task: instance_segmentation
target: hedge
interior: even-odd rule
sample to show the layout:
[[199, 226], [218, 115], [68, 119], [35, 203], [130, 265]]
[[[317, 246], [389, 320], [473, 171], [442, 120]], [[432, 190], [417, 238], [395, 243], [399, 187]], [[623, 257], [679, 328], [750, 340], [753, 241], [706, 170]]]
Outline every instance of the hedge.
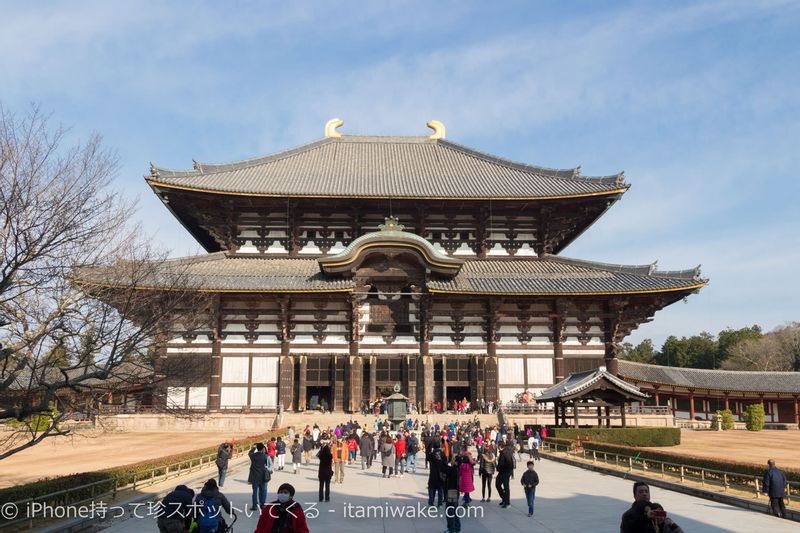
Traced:
[[[585, 443], [582, 439], [582, 447], [588, 450], [593, 451], [613, 453], [626, 456], [639, 456], [639, 460], [651, 460], [722, 471], [749, 476], [762, 477], [766, 469], [766, 462], [761, 464], [706, 458], [678, 453], [679, 452], [655, 450], [589, 441]], [[788, 481], [800, 482], [800, 470], [782, 469]], [[558, 444], [567, 445], [573, 444], [575, 440], [549, 437], [545, 441]]]
[[[157, 476], [163, 474], [167, 466], [179, 463], [183, 464], [217, 452], [218, 444], [214, 446], [162, 457], [159, 458], [102, 470], [43, 479], [22, 485], [0, 489], [0, 502], [17, 502], [34, 498], [38, 498], [53, 493], [92, 483], [108, 481], [94, 487], [94, 495], [113, 490], [114, 479], [119, 478], [118, 486], [130, 483], [136, 474], [141, 474], [155, 468], [164, 468], [155, 472]], [[248, 449], [253, 443], [262, 441], [285, 434], [285, 431], [272, 431], [264, 434], [249, 436], [235, 443]], [[62, 503], [79, 501], [92, 497], [92, 487], [70, 493], [69, 500]]]
[[641, 447], [674, 446], [680, 444], [680, 428], [668, 427], [643, 427], [639, 428], [552, 428], [551, 433], [554, 437], [575, 440], [579, 434], [582, 441], [599, 442], [628, 446]]

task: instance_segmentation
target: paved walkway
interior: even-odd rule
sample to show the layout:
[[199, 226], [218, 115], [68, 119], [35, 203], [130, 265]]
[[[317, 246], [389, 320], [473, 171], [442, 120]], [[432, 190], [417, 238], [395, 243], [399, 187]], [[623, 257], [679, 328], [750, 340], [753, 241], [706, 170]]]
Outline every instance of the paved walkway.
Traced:
[[[462, 532], [523, 532], [537, 531], [560, 532], [618, 532], [620, 516], [632, 501], [632, 483], [623, 479], [595, 473], [575, 467], [544, 460], [536, 465], [541, 481], [537, 494], [534, 518], [528, 518], [524, 495], [518, 480], [522, 472], [519, 468], [512, 483], [512, 508], [504, 510], [497, 505], [497, 495], [493, 494], [492, 503], [480, 503], [480, 482], [476, 469], [474, 501], [471, 512], [482, 513], [482, 518], [463, 518]], [[317, 503], [317, 469], [315, 464], [301, 468], [295, 476], [289, 467], [284, 471], [274, 473], [268, 488], [268, 500], [273, 500], [279, 484], [289, 481], [297, 490], [296, 498], [312, 517], [307, 520], [311, 531], [383, 532], [387, 533], [442, 532], [445, 528], [444, 518], [398, 516], [379, 518], [362, 517], [359, 506], [377, 506], [383, 513], [416, 511], [427, 503], [427, 470], [420, 468], [416, 474], [407, 474], [402, 478], [383, 479], [377, 462], [371, 470], [362, 472], [359, 465], [347, 466], [344, 483], [340, 485], [332, 484], [331, 503]], [[765, 532], [774, 533], [799, 531], [796, 523], [702, 499], [654, 488], [651, 499], [662, 504], [672, 518], [688, 533], [746, 532], [751, 533]], [[248, 465], [241, 465], [230, 471], [224, 491], [239, 510], [249, 507], [250, 489], [246, 482]], [[126, 533], [156, 532], [157, 528], [153, 518], [132, 518], [112, 525], [107, 531]], [[234, 527], [236, 533], [254, 531], [258, 516], [249, 512], [239, 512], [239, 518]], [[201, 484], [193, 483], [192, 488], [199, 490]]]

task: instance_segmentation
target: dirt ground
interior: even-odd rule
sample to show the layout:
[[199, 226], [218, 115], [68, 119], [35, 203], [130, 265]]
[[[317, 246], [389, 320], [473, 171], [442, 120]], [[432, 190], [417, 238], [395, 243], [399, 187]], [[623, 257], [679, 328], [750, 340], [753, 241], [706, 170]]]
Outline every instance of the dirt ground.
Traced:
[[681, 436], [681, 444], [676, 447], [662, 447], [657, 449], [704, 457], [756, 463], [766, 465], [767, 458], [774, 458], [778, 467], [790, 468], [800, 470], [800, 431], [763, 430], [759, 432], [752, 432], [743, 430], [727, 431], [702, 431], [683, 429]]
[[98, 470], [142, 461], [210, 446], [235, 437], [241, 438], [247, 435], [220, 434], [212, 432], [166, 432], [160, 433], [107, 432], [105, 433], [81, 433], [70, 436], [50, 438], [37, 445], [14, 455], [0, 462], [0, 488], [37, 480], [46, 477], [51, 477]]

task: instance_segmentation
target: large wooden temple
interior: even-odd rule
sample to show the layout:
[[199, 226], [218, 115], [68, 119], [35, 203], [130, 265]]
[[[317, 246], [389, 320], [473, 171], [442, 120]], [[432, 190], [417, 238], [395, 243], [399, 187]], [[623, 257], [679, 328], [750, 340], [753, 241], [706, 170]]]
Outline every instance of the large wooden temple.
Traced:
[[400, 384], [403, 393], [427, 409], [432, 400], [448, 404], [459, 398], [509, 401], [526, 389], [536, 394], [572, 373], [602, 366], [616, 374], [617, 344], [660, 309], [696, 291], [705, 284], [697, 268], [683, 271], [658, 271], [654, 265], [627, 266], [564, 258], [559, 253], [611, 207], [629, 189], [622, 174], [605, 177], [584, 177], [577, 168], [558, 170], [513, 162], [445, 140], [444, 125], [432, 120], [433, 135], [414, 137], [340, 135], [341, 121], [329, 121], [324, 139], [266, 157], [225, 164], [195, 163], [193, 170], [177, 171], [153, 166], [146, 182], [208, 254], [166, 262], [165, 268], [185, 268], [194, 287], [213, 294], [213, 317], [190, 332], [179, 331], [158, 350], [161, 364], [171, 358], [207, 361], [208, 379], [200, 383], [170, 382], [167, 397], [171, 404], [192, 409], [304, 410], [312, 397], [324, 398], [334, 410], [354, 411]]

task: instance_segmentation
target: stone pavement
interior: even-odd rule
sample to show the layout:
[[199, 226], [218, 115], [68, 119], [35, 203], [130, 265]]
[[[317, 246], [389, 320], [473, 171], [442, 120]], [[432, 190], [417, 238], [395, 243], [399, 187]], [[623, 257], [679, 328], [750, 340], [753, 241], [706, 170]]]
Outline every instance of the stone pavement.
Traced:
[[[537, 493], [535, 513], [531, 519], [526, 516], [527, 508], [519, 479], [523, 471], [518, 468], [511, 482], [513, 508], [500, 510], [494, 490], [491, 503], [480, 503], [480, 481], [476, 468], [474, 500], [469, 511], [480, 517], [462, 518], [462, 532], [516, 532], [527, 531], [570, 532], [618, 532], [620, 515], [629, 507], [632, 497], [632, 483], [627, 480], [595, 473], [575, 467], [544, 460], [536, 464], [541, 480]], [[416, 474], [407, 474], [402, 478], [381, 478], [379, 461], [369, 470], [361, 472], [360, 464], [346, 466], [344, 484], [331, 484], [331, 503], [317, 503], [317, 465], [302, 466], [295, 476], [288, 465], [286, 471], [274, 472], [268, 488], [268, 501], [274, 500], [277, 487], [284, 482], [291, 482], [297, 490], [296, 499], [306, 509], [310, 531], [369, 533], [377, 531], [386, 533], [440, 532], [445, 529], [444, 517], [407, 517], [427, 503], [427, 470], [419, 468]], [[797, 523], [653, 487], [651, 500], [661, 503], [675, 521], [687, 532], [763, 532], [776, 533], [798, 531]], [[249, 508], [251, 491], [246, 482], [248, 463], [232, 467], [224, 491], [237, 509]], [[110, 526], [107, 531], [126, 533], [157, 532], [154, 518], [131, 518]], [[256, 513], [240, 511], [233, 532], [253, 532], [258, 518]], [[384, 518], [366, 517], [360, 513], [367, 511], [357, 506], [373, 506], [371, 513], [384, 512]], [[192, 483], [192, 488], [199, 491], [201, 484]]]

